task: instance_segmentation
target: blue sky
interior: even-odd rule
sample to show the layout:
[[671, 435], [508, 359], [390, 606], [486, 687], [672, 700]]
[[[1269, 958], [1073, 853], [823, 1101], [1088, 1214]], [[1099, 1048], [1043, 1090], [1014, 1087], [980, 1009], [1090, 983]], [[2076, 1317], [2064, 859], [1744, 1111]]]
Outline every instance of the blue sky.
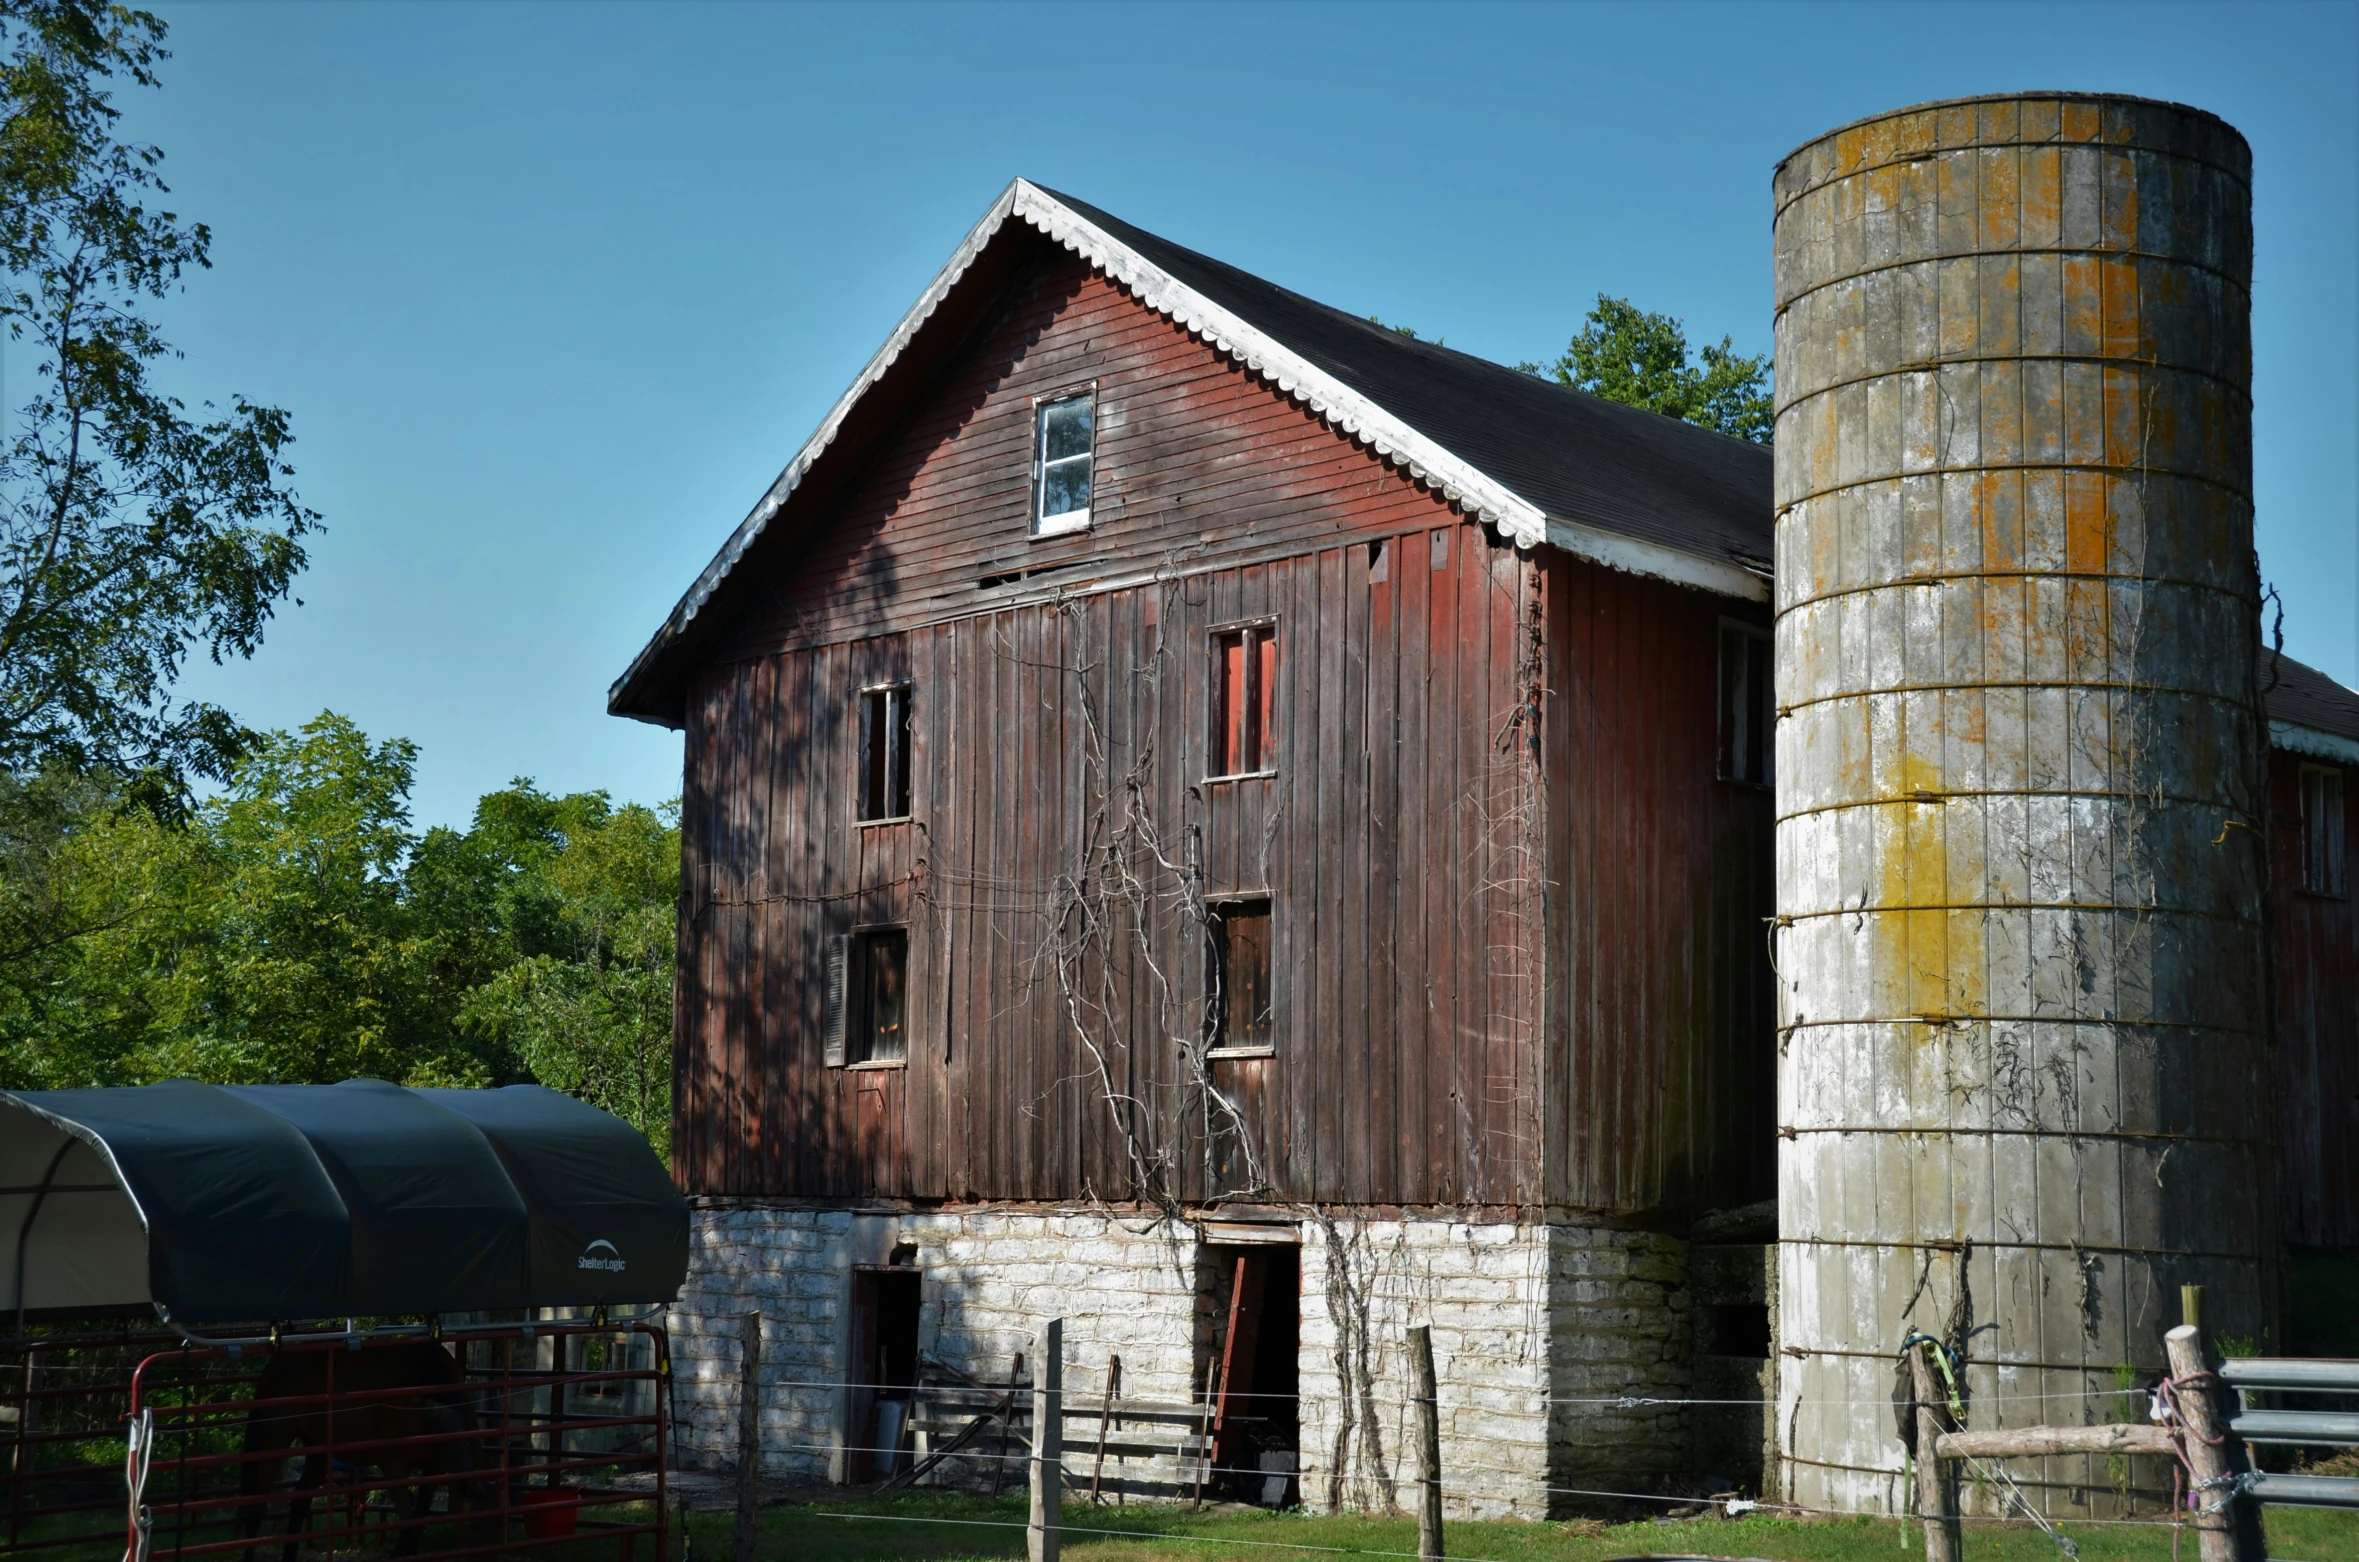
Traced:
[[421, 745], [418, 822], [464, 823], [476, 796], [516, 775], [653, 802], [678, 790], [678, 737], [603, 715], [604, 690], [1001, 186], [1020, 173], [1317, 297], [1505, 361], [1553, 356], [1600, 290], [1684, 317], [1692, 336], [1770, 345], [1769, 176], [1778, 156], [1827, 127], [1889, 106], [1975, 92], [2064, 87], [2127, 91], [2201, 104], [2237, 124], [2256, 149], [2256, 476], [2263, 571], [2285, 593], [2289, 650], [2359, 681], [2359, 467], [2359, 8], [2349, 4], [2149, 5], [896, 6], [224, 3], [159, 7], [173, 29], [163, 91], [135, 97], [130, 129], [164, 147], [178, 209], [213, 226], [215, 266], [167, 306], [188, 392], [276, 401], [294, 412], [301, 492], [328, 519], [300, 593], [251, 663], [193, 674], [188, 687], [263, 725], [292, 726], [328, 707]]

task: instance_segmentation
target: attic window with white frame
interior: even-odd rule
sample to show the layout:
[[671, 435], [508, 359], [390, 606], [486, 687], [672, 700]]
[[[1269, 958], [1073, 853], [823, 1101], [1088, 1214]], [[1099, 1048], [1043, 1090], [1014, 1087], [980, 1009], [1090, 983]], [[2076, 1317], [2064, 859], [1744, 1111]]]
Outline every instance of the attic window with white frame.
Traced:
[[1047, 536], [1084, 529], [1089, 525], [1092, 485], [1095, 390], [1037, 403], [1034, 459], [1035, 535]]

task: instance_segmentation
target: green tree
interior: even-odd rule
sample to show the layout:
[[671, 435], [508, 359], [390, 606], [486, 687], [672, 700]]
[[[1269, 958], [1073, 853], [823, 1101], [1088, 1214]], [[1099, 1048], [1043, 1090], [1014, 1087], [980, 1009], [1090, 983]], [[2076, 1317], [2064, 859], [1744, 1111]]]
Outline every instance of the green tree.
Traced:
[[456, 1039], [445, 1015], [439, 1025], [403, 898], [402, 872], [410, 844], [406, 798], [416, 755], [407, 742], [373, 743], [349, 721], [329, 713], [294, 734], [263, 734], [236, 767], [229, 789], [182, 824], [133, 807], [87, 812], [53, 855], [54, 900], [83, 931], [16, 990], [8, 1076], [52, 1085], [132, 1083], [177, 1075], [221, 1082], [328, 1081], [358, 1075], [439, 1077]]
[[375, 742], [347, 719], [328, 712], [295, 733], [259, 734], [224, 792], [181, 821], [160, 818], [77, 773], [0, 779], [0, 815], [26, 827], [0, 836], [0, 911], [14, 928], [75, 927], [79, 936], [36, 939], [0, 968], [0, 1088], [133, 1084], [177, 1075], [219, 1082], [328, 1082], [364, 1074], [410, 1084], [489, 1086], [533, 1078], [624, 1116], [661, 1148], [668, 1145], [672, 976], [679, 859], [677, 816], [588, 793], [552, 797], [523, 779], [480, 800], [470, 829], [412, 832], [407, 807], [417, 754], [407, 741]]
[[669, 1149], [673, 985], [680, 850], [676, 810], [612, 805], [602, 792], [550, 798], [522, 784], [481, 800], [474, 834], [520, 843], [508, 849], [517, 866], [512, 924], [523, 939], [557, 938], [556, 946], [525, 953], [467, 996], [461, 1018], [471, 1030], [515, 1052], [537, 1080], [614, 1113], [640, 1129], [662, 1155]]
[[287, 486], [288, 414], [238, 398], [194, 411], [153, 383], [150, 369], [175, 354], [146, 310], [209, 261], [209, 230], [149, 203], [167, 193], [157, 149], [118, 140], [112, 85], [153, 86], [165, 28], [154, 15], [97, 0], [0, 0], [0, 317], [10, 346], [30, 345], [32, 394], [13, 410], [0, 451], [0, 767], [20, 775], [57, 766], [116, 773], [127, 800], [169, 812], [184, 806], [191, 774], [226, 779], [253, 736], [218, 707], [175, 701], [170, 689], [188, 653], [249, 656], [306, 558], [300, 539], [318, 523]]
[[1762, 444], [1772, 442], [1774, 421], [1770, 357], [1736, 354], [1730, 337], [1692, 353], [1681, 320], [1602, 294], [1564, 353], [1550, 366], [1519, 365], [1528, 372], [1545, 373], [1574, 388]]

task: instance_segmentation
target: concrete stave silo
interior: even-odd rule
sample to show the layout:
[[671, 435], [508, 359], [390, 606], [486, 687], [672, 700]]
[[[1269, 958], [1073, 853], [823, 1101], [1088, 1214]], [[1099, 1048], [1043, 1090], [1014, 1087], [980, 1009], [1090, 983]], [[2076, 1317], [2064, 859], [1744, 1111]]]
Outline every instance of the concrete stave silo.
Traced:
[[[1778, 1413], [1787, 1494], [1806, 1504], [1875, 1511], [1902, 1505], [1889, 1405], [1894, 1351], [1912, 1327], [1964, 1346], [1974, 1425], [2076, 1423], [2137, 1413], [2112, 1391], [2157, 1367], [2182, 1282], [2204, 1282], [2217, 1329], [2259, 1338], [2273, 1302], [2274, 1239], [2263, 946], [2264, 878], [2249, 441], [2250, 154], [2235, 130], [2200, 110], [2113, 96], [2038, 93], [1904, 108], [1827, 134], [1785, 159], [1776, 180], [1778, 813], [1782, 1353]], [[2121, 1507], [2128, 1479], [2094, 1460], [2056, 1460], [2023, 1476], [2054, 1512]]]

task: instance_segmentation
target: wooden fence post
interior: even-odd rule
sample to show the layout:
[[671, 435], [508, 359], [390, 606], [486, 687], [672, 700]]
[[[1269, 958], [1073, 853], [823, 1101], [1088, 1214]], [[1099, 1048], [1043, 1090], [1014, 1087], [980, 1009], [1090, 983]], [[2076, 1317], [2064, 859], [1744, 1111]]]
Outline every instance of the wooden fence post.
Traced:
[[1110, 1356], [1107, 1378], [1100, 1412], [1096, 1454], [1090, 1491], [1090, 1501], [1093, 1506], [1099, 1505], [1104, 1462], [1114, 1408], [1120, 1394], [1122, 1366], [1119, 1353]]
[[1414, 1404], [1419, 1487], [1418, 1554], [1421, 1562], [1432, 1562], [1445, 1556], [1442, 1525], [1438, 1401], [1438, 1391], [1429, 1326], [1419, 1325], [1408, 1330], [1414, 1385]]
[[1936, 1446], [1946, 1401], [1923, 1345], [1912, 1345], [1908, 1351], [1913, 1384], [1917, 1501], [1924, 1528], [1926, 1562], [1959, 1562], [1958, 1522], [1949, 1500], [1950, 1489]]
[[1025, 1357], [1019, 1352], [1013, 1356], [1005, 1399], [1006, 1411], [1000, 1418], [997, 1454], [992, 1461], [992, 1496], [995, 1501], [1002, 1494], [1011, 1430], [1015, 1419], [1016, 1395], [1024, 1373]]
[[761, 1315], [758, 1310], [744, 1315], [741, 1321], [741, 1369], [735, 1562], [754, 1562], [760, 1455], [760, 1399]]
[[1058, 1562], [1060, 1537], [1062, 1474], [1061, 1379], [1062, 1371], [1062, 1319], [1043, 1320], [1035, 1340], [1031, 1477], [1027, 1551], [1031, 1562]]
[[2214, 1389], [2198, 1326], [2184, 1324], [2165, 1333], [2165, 1341], [2173, 1384], [2172, 1400], [2185, 1435], [2180, 1440], [2194, 1478], [2199, 1552], [2202, 1562], [2258, 1562], [2259, 1552], [2247, 1552], [2247, 1517], [2240, 1514], [2235, 1482], [2245, 1461], [2236, 1457]]

